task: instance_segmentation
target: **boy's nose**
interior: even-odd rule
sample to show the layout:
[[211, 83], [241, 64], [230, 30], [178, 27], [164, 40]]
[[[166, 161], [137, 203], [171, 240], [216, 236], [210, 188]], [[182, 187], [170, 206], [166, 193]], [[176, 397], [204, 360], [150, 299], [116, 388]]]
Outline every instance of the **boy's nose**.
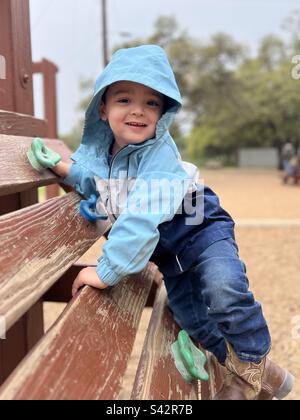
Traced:
[[133, 108], [131, 112], [133, 114], [131, 115], [140, 116], [144, 115], [144, 111], [142, 106], [137, 106]]

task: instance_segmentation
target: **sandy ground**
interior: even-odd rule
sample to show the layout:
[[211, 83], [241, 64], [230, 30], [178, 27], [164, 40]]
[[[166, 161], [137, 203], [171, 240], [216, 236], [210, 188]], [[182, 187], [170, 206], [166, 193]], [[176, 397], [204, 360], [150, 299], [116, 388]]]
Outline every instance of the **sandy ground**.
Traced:
[[[251, 288], [257, 300], [261, 302], [271, 332], [273, 343], [272, 351], [270, 355], [273, 360], [288, 368], [296, 378], [294, 389], [288, 399], [300, 399], [300, 289], [299, 285], [300, 275], [300, 186], [282, 185], [278, 172], [267, 170], [231, 170], [202, 171], [201, 175], [206, 183], [220, 196], [221, 204], [237, 221], [236, 235], [239, 246], [241, 258], [246, 262]], [[146, 308], [144, 312], [134, 350], [124, 383], [122, 398], [129, 398], [132, 384], [144, 337], [150, 317], [150, 310]], [[62, 305], [46, 303], [45, 308], [46, 329], [50, 326], [63, 308]]]
[[245, 170], [229, 169], [227, 170], [206, 171], [200, 172], [205, 184], [209, 186], [219, 195], [222, 206], [236, 219], [269, 219], [300, 220], [300, 186], [288, 185], [283, 185], [281, 181], [280, 172], [269, 170]]

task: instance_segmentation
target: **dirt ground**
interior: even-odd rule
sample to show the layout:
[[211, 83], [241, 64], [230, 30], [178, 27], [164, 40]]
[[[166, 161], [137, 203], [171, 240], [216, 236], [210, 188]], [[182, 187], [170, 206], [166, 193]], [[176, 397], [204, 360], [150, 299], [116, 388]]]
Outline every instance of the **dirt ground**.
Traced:
[[[220, 197], [221, 204], [235, 219], [237, 224], [236, 233], [241, 257], [246, 264], [251, 287], [257, 300], [261, 302], [272, 335], [273, 345], [270, 357], [275, 361], [289, 369], [296, 378], [294, 389], [288, 399], [300, 400], [300, 341], [300, 260], [299, 256], [300, 246], [300, 186], [283, 185], [278, 172], [269, 170], [245, 170], [229, 169], [227, 170], [204, 170], [201, 175], [206, 185], [210, 186]], [[149, 321], [150, 311], [145, 310], [126, 379], [124, 385], [123, 398], [130, 398], [129, 390], [133, 381], [144, 335]], [[45, 309], [46, 329], [51, 324], [61, 310], [61, 305], [51, 304], [46, 304]]]

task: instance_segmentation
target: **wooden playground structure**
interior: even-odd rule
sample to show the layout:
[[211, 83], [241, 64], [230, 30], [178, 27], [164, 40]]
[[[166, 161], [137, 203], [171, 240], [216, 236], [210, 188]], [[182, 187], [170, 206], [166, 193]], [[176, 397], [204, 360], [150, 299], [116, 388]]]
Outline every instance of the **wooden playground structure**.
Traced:
[[[40, 399], [118, 399], [122, 383], [135, 338], [143, 308], [154, 305], [132, 393], [132, 399], [211, 399], [221, 381], [220, 373], [210, 355], [207, 367], [210, 373], [210, 381], [204, 384], [188, 384], [179, 376], [171, 356], [170, 346], [176, 339], [179, 330], [167, 308], [165, 290], [156, 266], [150, 263], [143, 272], [125, 280], [115, 288], [101, 291], [85, 287], [75, 299], [71, 299], [71, 284], [82, 266], [77, 260], [110, 228], [108, 221], [91, 225], [79, 215], [79, 196], [70, 190], [64, 197], [56, 197], [57, 186], [61, 180], [49, 171], [42, 175], [32, 170], [26, 159], [26, 151], [30, 146], [32, 137], [42, 137], [68, 161], [71, 152], [61, 141], [57, 140], [55, 82], [56, 66], [45, 59], [39, 63], [32, 63], [29, 12], [29, 0], [0, 0], [0, 54], [1, 60], [0, 97], [0, 318], [6, 327], [5, 339], [0, 340], [0, 399]], [[43, 73], [46, 121], [34, 117], [32, 74], [36, 72]], [[43, 304], [46, 300], [67, 303], [67, 307], [49, 331], [44, 332], [43, 319]], [[38, 204], [37, 187], [54, 185], [45, 203]]]

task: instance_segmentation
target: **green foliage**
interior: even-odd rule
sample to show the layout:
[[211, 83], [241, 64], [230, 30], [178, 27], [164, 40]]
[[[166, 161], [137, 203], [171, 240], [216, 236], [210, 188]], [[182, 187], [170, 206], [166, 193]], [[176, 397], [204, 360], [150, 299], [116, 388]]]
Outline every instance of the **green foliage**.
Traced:
[[191, 111], [198, 101], [197, 110], [194, 121], [194, 127], [187, 139], [189, 155], [196, 160], [201, 156], [208, 157], [222, 155], [227, 162], [232, 162], [237, 154], [238, 147], [250, 147], [271, 146], [280, 148], [287, 141], [291, 141], [296, 145], [300, 145], [300, 123], [297, 115], [300, 105], [300, 83], [291, 78], [291, 56], [288, 51], [293, 51], [296, 44], [296, 31], [293, 30], [290, 42], [286, 44], [280, 38], [270, 35], [264, 37], [261, 41], [257, 56], [253, 58], [248, 57], [247, 51], [223, 34], [212, 38], [209, 45], [203, 47], [204, 66], [200, 68], [193, 92], [189, 99]]
[[79, 121], [77, 124], [72, 130], [69, 134], [59, 136], [61, 137], [61, 138], [68, 147], [73, 151], [74, 151], [79, 147], [81, 140], [82, 134], [82, 130], [83, 122], [82, 125]]
[[192, 131], [189, 137], [189, 141], [187, 147], [188, 157], [196, 159], [200, 159], [202, 155], [206, 152], [208, 156], [214, 152], [214, 150], [220, 148], [219, 139], [216, 131], [211, 127], [204, 125], [200, 126], [196, 126]]
[[[159, 16], [154, 26], [153, 34], [149, 38], [132, 40], [116, 47], [113, 49], [132, 47], [142, 44], [155, 43], [165, 48], [172, 66], [183, 97], [185, 112], [181, 113], [171, 129], [171, 133], [179, 147], [183, 156], [198, 162], [221, 155], [222, 162], [233, 163], [239, 147], [274, 146], [280, 148], [283, 143], [290, 141], [300, 146], [300, 125], [299, 120], [300, 98], [300, 81], [293, 80], [291, 76], [292, 66], [291, 59], [293, 55], [300, 54], [300, 11], [296, 11], [284, 22], [283, 27], [290, 36], [287, 42], [276, 36], [269, 34], [262, 39], [256, 57], [251, 57], [247, 48], [225, 33], [216, 33], [206, 42], [191, 38], [186, 31], [181, 31], [174, 17]], [[67, 143], [74, 149], [79, 144], [82, 128], [83, 118], [66, 138]], [[80, 110], [85, 110], [89, 102], [92, 82], [81, 83], [82, 92], [90, 91], [79, 104]], [[186, 132], [186, 122], [188, 116], [190, 131]]]

